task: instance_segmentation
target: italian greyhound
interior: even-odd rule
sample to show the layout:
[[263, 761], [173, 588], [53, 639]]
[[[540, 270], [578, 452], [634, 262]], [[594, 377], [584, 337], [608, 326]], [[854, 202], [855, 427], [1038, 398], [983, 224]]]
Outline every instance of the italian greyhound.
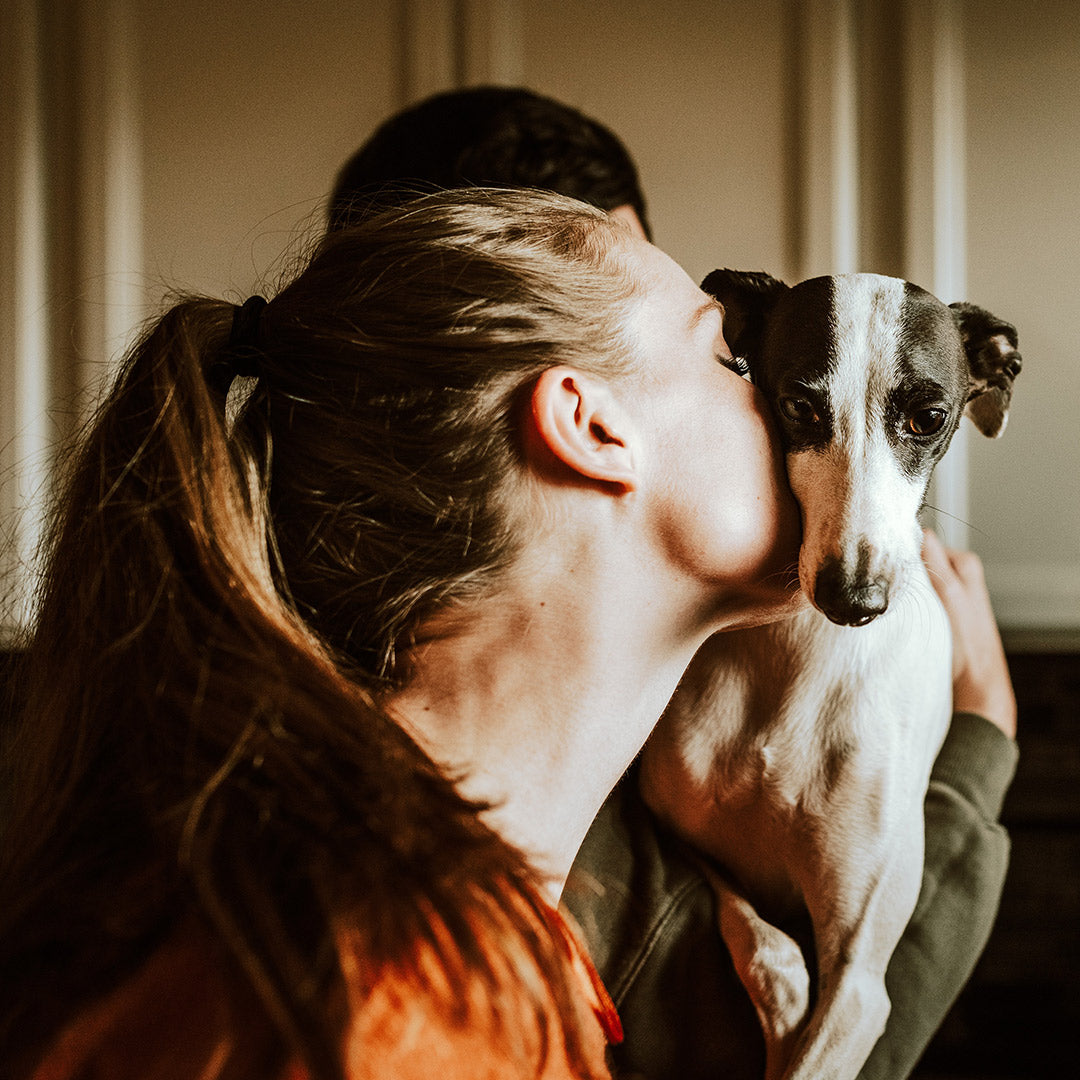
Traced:
[[[719, 925], [765, 1031], [767, 1080], [840, 1080], [855, 1077], [884, 1028], [889, 1009], [883, 974], [920, 893], [924, 841], [923, 800], [951, 712], [951, 642], [948, 621], [921, 560], [920, 512], [930, 476], [966, 412], [983, 435], [996, 438], [1005, 428], [1014, 377], [1021, 365], [1015, 328], [972, 304], [946, 305], [908, 281], [867, 274], [821, 277], [790, 287], [767, 275], [717, 270], [701, 286], [725, 307], [725, 336], [769, 401], [780, 430], [791, 484], [804, 521], [797, 575], [805, 601], [794, 616], [762, 627], [715, 634], [699, 651], [643, 754], [641, 778], [645, 798], [655, 811], [711, 860], [707, 872], [717, 892]], [[779, 928], [799, 912], [813, 927], [809, 958]]]

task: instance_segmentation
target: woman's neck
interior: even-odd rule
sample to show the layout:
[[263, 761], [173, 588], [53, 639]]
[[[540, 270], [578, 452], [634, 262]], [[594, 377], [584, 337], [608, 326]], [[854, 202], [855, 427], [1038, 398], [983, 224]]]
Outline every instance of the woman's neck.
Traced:
[[409, 654], [409, 684], [390, 699], [387, 705], [434, 759], [461, 778], [462, 794], [493, 804], [487, 819], [505, 838], [522, 849], [548, 881], [552, 900], [557, 900], [578, 849], [601, 804], [645, 742], [693, 654], [697, 643], [691, 634], [677, 635], [657, 617], [657, 605], [626, 580], [589, 581], [589, 574], [547, 575], [540, 588], [511, 589], [468, 608], [459, 616], [445, 616], [426, 627], [424, 637]]

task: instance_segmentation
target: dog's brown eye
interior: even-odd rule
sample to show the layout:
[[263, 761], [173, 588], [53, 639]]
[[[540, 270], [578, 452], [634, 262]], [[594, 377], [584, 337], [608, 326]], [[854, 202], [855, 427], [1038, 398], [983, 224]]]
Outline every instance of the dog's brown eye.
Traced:
[[910, 433], [917, 436], [929, 436], [937, 433], [944, 424], [946, 417], [946, 411], [939, 408], [926, 408], [917, 411], [908, 418], [906, 426]]
[[803, 398], [793, 397], [781, 397], [778, 404], [783, 415], [792, 422], [805, 425], [812, 425], [820, 423], [820, 416], [811, 402]]

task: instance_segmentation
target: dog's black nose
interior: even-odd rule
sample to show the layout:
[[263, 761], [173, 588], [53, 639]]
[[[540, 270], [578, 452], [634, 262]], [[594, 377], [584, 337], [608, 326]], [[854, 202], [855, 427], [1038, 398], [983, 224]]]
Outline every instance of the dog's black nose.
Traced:
[[868, 580], [854, 577], [848, 574], [839, 560], [831, 559], [823, 563], [818, 573], [815, 585], [813, 600], [816, 607], [835, 623], [848, 626], [863, 626], [887, 610], [889, 599], [889, 583], [883, 578]]

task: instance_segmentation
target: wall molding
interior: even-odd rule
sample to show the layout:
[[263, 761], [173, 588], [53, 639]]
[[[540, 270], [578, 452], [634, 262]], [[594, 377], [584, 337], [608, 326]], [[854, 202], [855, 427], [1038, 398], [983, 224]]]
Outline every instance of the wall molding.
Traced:
[[[860, 189], [860, 177], [870, 173], [862, 167], [881, 148], [870, 144], [872, 129], [860, 123], [860, 102], [870, 101], [869, 88], [861, 85], [859, 55], [873, 43], [859, 38], [876, 33], [881, 18], [875, 0], [810, 0], [795, 7], [795, 42], [800, 98], [797, 104], [798, 144], [798, 277], [880, 268], [859, 265], [866, 215], [895, 213], [886, 203], [889, 193]], [[900, 274], [928, 288], [946, 302], [966, 298], [964, 95], [964, 56], [957, 0], [906, 0], [902, 9], [900, 85], [894, 91], [905, 120], [900, 166], [905, 174], [907, 196], [899, 214], [904, 252]], [[934, 525], [948, 545], [969, 546], [968, 433], [964, 424], [935, 474], [928, 497]]]
[[826, 274], [854, 272], [857, 268], [859, 200], [859, 147], [857, 125], [858, 94], [852, 0], [811, 0], [795, 6], [794, 50], [800, 91], [796, 101], [799, 155], [798, 174], [797, 270], [799, 279]]
[[503, 85], [520, 85], [524, 82], [525, 62], [525, 50], [522, 0], [462, 0], [463, 17], [462, 54], [462, 85], [498, 84]]
[[461, 68], [459, 38], [461, 18], [461, 0], [403, 0], [400, 49], [402, 78], [401, 105], [407, 106], [438, 92], [460, 86]]
[[441, 91], [481, 84], [520, 85], [524, 79], [524, 37], [522, 0], [404, 0], [402, 12], [401, 56], [402, 80], [402, 105], [409, 105]]
[[[967, 299], [966, 185], [964, 53], [960, 10], [956, 0], [908, 0], [904, 5], [904, 100], [907, 185], [904, 276], [924, 286], [946, 303]], [[933, 525], [948, 545], [961, 548], [970, 547], [969, 508], [969, 432], [966, 420], [958, 431], [945, 458], [936, 467], [927, 502], [935, 510]]]
[[0, 96], [0, 275], [0, 361], [3, 365], [3, 392], [0, 396], [0, 563], [0, 643], [30, 618], [31, 566], [41, 533], [41, 497], [48, 483], [48, 435], [50, 326], [47, 314], [48, 285], [46, 180], [47, 170], [42, 93], [42, 29], [36, 0], [12, 0], [0, 10], [0, 61], [7, 76], [5, 93]]
[[76, 121], [79, 134], [77, 193], [79, 331], [77, 341], [79, 367], [73, 378], [83, 395], [93, 398], [115, 360], [131, 343], [140, 317], [146, 308], [140, 281], [144, 263], [143, 236], [142, 142], [139, 106], [140, 98], [135, 72], [137, 33], [129, 0], [81, 0], [78, 5], [77, 102]]
[[0, 635], [6, 638], [30, 621], [33, 568], [42, 533], [44, 509], [50, 494], [57, 446], [75, 429], [111, 368], [110, 362], [127, 343], [141, 308], [137, 280], [141, 265], [141, 143], [137, 129], [138, 96], [132, 78], [134, 39], [127, 0], [72, 0], [61, 13], [47, 0], [9, 0], [0, 13], [0, 58], [11, 90], [0, 97], [0, 252], [0, 352], [5, 390], [0, 403], [0, 511], [2, 522]]

